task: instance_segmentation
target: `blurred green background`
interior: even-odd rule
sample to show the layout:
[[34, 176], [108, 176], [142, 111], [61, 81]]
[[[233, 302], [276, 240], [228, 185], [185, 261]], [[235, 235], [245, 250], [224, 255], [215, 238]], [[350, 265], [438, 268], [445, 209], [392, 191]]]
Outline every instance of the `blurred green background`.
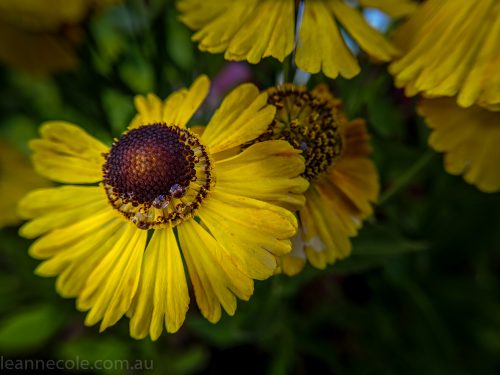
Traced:
[[[323, 271], [308, 267], [294, 278], [281, 275], [257, 284], [250, 303], [240, 302], [235, 317], [224, 316], [216, 326], [203, 319], [192, 301], [185, 325], [174, 335], [164, 334], [157, 342], [132, 340], [128, 335], [128, 319], [100, 334], [97, 327], [83, 327], [84, 314], [76, 311], [73, 300], [64, 300], [55, 293], [53, 279], [41, 279], [32, 273], [38, 262], [27, 255], [28, 241], [18, 238], [15, 224], [0, 229], [0, 355], [5, 359], [139, 359], [153, 360], [154, 370], [121, 370], [77, 371], [81, 373], [154, 373], [169, 374], [227, 373], [268, 373], [437, 374], [500, 373], [500, 194], [483, 194], [459, 178], [447, 175], [442, 168], [442, 157], [427, 148], [428, 129], [415, 112], [415, 102], [396, 90], [384, 66], [371, 65], [362, 55], [363, 73], [354, 79], [330, 81], [319, 75], [311, 78], [309, 86], [326, 81], [342, 99], [349, 118], [366, 117], [373, 138], [374, 158], [381, 173], [382, 197], [374, 217], [368, 221], [354, 243], [353, 256]], [[131, 0], [87, 18], [82, 25], [85, 39], [77, 48], [79, 67], [75, 70], [41, 78], [1, 66], [0, 71], [0, 139], [28, 157], [27, 141], [37, 136], [38, 125], [45, 120], [67, 120], [78, 124], [106, 142], [121, 134], [134, 114], [133, 95], [153, 92], [163, 97], [178, 87], [189, 85], [198, 74], [207, 73], [214, 81], [214, 90], [197, 120], [204, 121], [224, 94], [241, 81], [251, 80], [263, 89], [274, 85], [283, 67], [276, 61], [267, 59], [257, 66], [224, 62], [221, 55], [201, 54], [190, 41], [191, 32], [178, 22], [173, 2], [160, 0]], [[7, 184], [9, 161], [17, 157], [7, 155], [0, 171], [1, 184]]]

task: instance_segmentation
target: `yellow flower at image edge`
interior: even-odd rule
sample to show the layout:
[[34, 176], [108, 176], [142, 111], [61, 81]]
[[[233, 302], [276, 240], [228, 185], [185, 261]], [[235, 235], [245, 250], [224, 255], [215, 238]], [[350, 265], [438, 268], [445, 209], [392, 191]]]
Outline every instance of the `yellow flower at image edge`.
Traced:
[[374, 164], [369, 158], [371, 149], [364, 121], [357, 119], [349, 122], [341, 111], [340, 102], [331, 95], [326, 86], [319, 86], [312, 91], [290, 84], [286, 84], [269, 90], [269, 103], [277, 108], [276, 116], [266, 131], [249, 144], [276, 139], [286, 140], [303, 153], [306, 166], [303, 176], [311, 183], [305, 195], [307, 204], [297, 212], [300, 225], [298, 234], [292, 241], [292, 254], [282, 257], [282, 271], [289, 275], [297, 274], [303, 267], [306, 257], [314, 267], [322, 269], [339, 259], [346, 257], [351, 253], [350, 237], [355, 236], [363, 221], [373, 213], [372, 204], [378, 199], [379, 189], [378, 173]]
[[19, 232], [28, 239], [41, 236], [30, 248], [30, 255], [44, 260], [35, 272], [43, 276], [58, 276], [56, 288], [63, 297], [77, 297], [77, 308], [88, 312], [85, 323], [89, 326], [101, 321], [101, 330], [114, 324], [126, 313], [130, 318], [130, 332], [133, 337], [158, 339], [165, 325], [168, 332], [176, 332], [183, 323], [189, 304], [189, 296], [183, 261], [187, 267], [197, 303], [203, 315], [213, 323], [221, 318], [221, 306], [231, 316], [236, 310], [236, 297], [248, 301], [253, 291], [253, 279], [265, 279], [273, 274], [277, 266], [276, 258], [291, 251], [290, 238], [296, 233], [297, 223], [294, 215], [285, 209], [265, 201], [300, 207], [304, 202], [303, 192], [309, 187], [307, 181], [299, 176], [304, 170], [303, 157], [285, 141], [269, 141], [238, 151], [240, 145], [249, 141], [265, 130], [274, 117], [275, 108], [267, 104], [267, 96], [251, 84], [241, 85], [225, 98], [201, 137], [186, 128], [186, 124], [208, 94], [209, 79], [202, 75], [190, 88], [173, 93], [164, 102], [153, 95], [136, 98], [137, 114], [127, 131], [109, 148], [74, 125], [51, 121], [41, 127], [41, 139], [32, 141], [35, 167], [42, 174], [60, 183], [79, 184], [100, 183], [96, 186], [71, 185], [33, 191], [19, 203], [19, 213], [30, 220]]
[[22, 221], [18, 214], [16, 209], [17, 203], [23, 196], [31, 190], [37, 188], [51, 186], [50, 182], [42, 177], [33, 170], [28, 157], [24, 155], [16, 148], [3, 141], [0, 141], [0, 228], [11, 225], [17, 225]]
[[491, 110], [500, 110], [500, 2], [496, 0], [457, 0], [453, 1], [427, 0], [412, 17], [395, 32], [394, 43], [405, 53], [390, 65], [389, 70], [394, 76], [397, 87], [405, 88], [406, 95], [411, 96], [421, 93], [426, 97], [454, 96], [458, 104], [462, 107], [478, 105]]
[[429, 139], [429, 144], [436, 150], [445, 153], [444, 160], [444, 165], [447, 172], [454, 175], [462, 175], [467, 182], [476, 186], [484, 192], [496, 192], [500, 190], [500, 112], [490, 111], [478, 106], [473, 106], [469, 108], [462, 108], [457, 105], [455, 98], [438, 98], [436, 99], [423, 99], [419, 104], [418, 111], [425, 119], [427, 123], [433, 130]]
[[[212, 53], [224, 53], [227, 60], [246, 60], [252, 63], [258, 63], [262, 58], [271, 56], [281, 61], [294, 50], [296, 0], [230, 0], [216, 1], [194, 0], [178, 0], [177, 6], [181, 14], [181, 20], [192, 29], [197, 30], [192, 39], [198, 42], [200, 50]], [[302, 20], [298, 36], [295, 61], [299, 68], [310, 73], [322, 72], [329, 77], [334, 78], [340, 75], [347, 78], [351, 78], [359, 73], [360, 68], [356, 59], [350, 51], [339, 30], [338, 22], [367, 54], [379, 61], [389, 61], [397, 52], [384, 37], [367, 23], [360, 12], [346, 4], [343, 0], [305, 0]]]

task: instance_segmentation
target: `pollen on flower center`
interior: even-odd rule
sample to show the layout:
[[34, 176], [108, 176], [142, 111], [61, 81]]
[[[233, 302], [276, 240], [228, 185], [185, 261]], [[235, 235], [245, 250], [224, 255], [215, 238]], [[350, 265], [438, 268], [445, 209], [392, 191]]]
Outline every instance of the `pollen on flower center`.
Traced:
[[119, 211], [139, 227], [143, 229], [168, 225], [175, 225], [193, 214], [209, 191], [212, 184], [211, 165], [207, 152], [196, 136], [187, 130], [164, 124], [153, 124], [139, 127], [128, 132], [115, 142], [106, 157], [106, 161], [103, 167], [103, 179], [108, 198], [113, 207]]
[[311, 181], [326, 171], [340, 157], [342, 150], [342, 141], [339, 126], [343, 119], [338, 109], [339, 104], [333, 99], [291, 84], [286, 84], [269, 90], [268, 103], [274, 105], [277, 109], [275, 118], [266, 131], [252, 143], [264, 141], [281, 139], [287, 141], [294, 147], [301, 150], [305, 160], [305, 171], [303, 176]]

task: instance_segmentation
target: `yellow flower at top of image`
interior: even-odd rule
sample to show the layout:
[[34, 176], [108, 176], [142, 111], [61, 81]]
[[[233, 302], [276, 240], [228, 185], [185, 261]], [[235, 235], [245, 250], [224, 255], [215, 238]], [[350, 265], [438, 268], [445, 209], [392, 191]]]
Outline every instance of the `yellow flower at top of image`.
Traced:
[[135, 338], [159, 338], [164, 326], [168, 332], [176, 332], [183, 324], [190, 300], [184, 269], [186, 265], [200, 312], [212, 323], [221, 318], [221, 307], [230, 315], [235, 314], [237, 298], [248, 300], [253, 292], [253, 279], [264, 279], [276, 272], [277, 258], [291, 252], [290, 238], [297, 232], [296, 217], [280, 204], [299, 208], [305, 203], [303, 194], [309, 183], [300, 176], [304, 170], [304, 158], [285, 141], [270, 141], [257, 144], [240, 151], [240, 146], [264, 132], [272, 121], [277, 110], [267, 102], [268, 93], [262, 93], [252, 84], [241, 84], [225, 98], [200, 137], [185, 126], [207, 96], [210, 84], [207, 76], [200, 76], [190, 88], [174, 92], [164, 102], [154, 95], [136, 97], [135, 104], [138, 111], [126, 132], [109, 147], [74, 125], [61, 122], [47, 122], [41, 128], [41, 138], [31, 142], [35, 167], [40, 174], [65, 185], [60, 187], [33, 191], [19, 203], [19, 213], [30, 221], [20, 228], [20, 235], [29, 238], [41, 237], [29, 248], [31, 256], [44, 260], [35, 272], [43, 276], [57, 276], [56, 289], [63, 297], [77, 297], [77, 309], [88, 312], [85, 323], [91, 325], [101, 321], [101, 330], [113, 325], [125, 314], [130, 318], [130, 334]]
[[[196, 32], [191, 39], [199, 43], [200, 50], [212, 53], [224, 53], [227, 60], [246, 60], [251, 63], [257, 63], [263, 58], [270, 56], [282, 61], [295, 49], [295, 62], [298, 68], [310, 73], [317, 73], [321, 71], [330, 78], [336, 78], [339, 74], [346, 78], [352, 78], [360, 72], [358, 61], [347, 45], [341, 33], [340, 27], [373, 59], [384, 62], [390, 61], [397, 53], [396, 49], [387, 41], [383, 35], [369, 25], [358, 10], [352, 7], [345, 0], [304, 0], [297, 43], [295, 47], [295, 28], [299, 2], [295, 0], [221, 0], [217, 1], [195, 0], [177, 0], [177, 7], [181, 14], [179, 19]], [[399, 0], [399, 5], [393, 1], [379, 0], [387, 8], [395, 7], [394, 14], [405, 15], [411, 11], [400, 7], [408, 7], [409, 0]], [[372, 6], [374, 2], [369, 0], [368, 5]]]
[[120, 2], [121, 0], [1, 0], [0, 4], [0, 61], [10, 67], [38, 75], [45, 75], [75, 68], [78, 62], [74, 49], [82, 38], [82, 31], [80, 24], [94, 11]]
[[500, 2], [496, 0], [456, 0], [452, 1], [428, 0], [395, 33], [394, 42], [403, 53], [400, 58], [395, 60], [389, 67], [390, 73], [394, 75], [396, 86], [404, 88], [407, 96], [412, 96], [420, 93], [425, 97], [456, 96], [456, 101], [460, 107], [469, 107], [475, 104], [491, 110], [500, 110]]
[[305, 195], [307, 204], [296, 212], [299, 223], [299, 232], [292, 242], [292, 252], [281, 259], [282, 271], [291, 276], [301, 271], [307, 258], [313, 266], [322, 269], [339, 259], [347, 257], [351, 252], [350, 238], [356, 235], [364, 220], [373, 213], [372, 204], [378, 200], [379, 190], [379, 182], [378, 173], [374, 164], [370, 159], [371, 149], [365, 123], [360, 118], [349, 122], [341, 110], [341, 102], [332, 95], [326, 86], [322, 85], [311, 91], [299, 86], [285, 84], [268, 90], [269, 96], [268, 103], [277, 108], [274, 120], [258, 138], [247, 145], [274, 140], [287, 140], [296, 150], [301, 150], [305, 159], [305, 170], [303, 175], [311, 184]]
[[500, 2], [496, 0], [462, 0], [450, 1], [428, 0], [394, 33], [395, 44], [401, 48], [404, 54], [390, 65], [389, 71], [394, 75], [396, 86], [404, 88], [407, 96], [420, 94], [424, 97], [419, 104], [419, 112], [433, 130], [428, 143], [436, 150], [444, 153], [444, 167], [450, 174], [463, 175], [466, 181], [476, 186], [483, 192], [495, 192], [500, 190], [500, 94]]
[[22, 219], [18, 215], [16, 207], [19, 200], [27, 193], [33, 189], [50, 186], [50, 182], [36, 173], [33, 169], [28, 157], [26, 156], [16, 148], [4, 141], [0, 139], [0, 228], [21, 223]]

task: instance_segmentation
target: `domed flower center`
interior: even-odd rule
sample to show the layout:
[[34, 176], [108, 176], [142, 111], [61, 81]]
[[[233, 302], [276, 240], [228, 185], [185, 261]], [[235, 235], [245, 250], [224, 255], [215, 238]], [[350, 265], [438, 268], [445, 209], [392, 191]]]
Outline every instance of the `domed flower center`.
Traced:
[[177, 224], [193, 214], [212, 186], [211, 165], [208, 154], [195, 135], [187, 130], [164, 124], [154, 124], [139, 127], [128, 132], [115, 142], [106, 157], [106, 161], [103, 167], [104, 184], [108, 198], [113, 207], [123, 214], [142, 229]]
[[308, 91], [304, 88], [288, 84], [268, 90], [268, 103], [274, 105], [277, 109], [275, 118], [266, 131], [256, 141], [252, 142], [283, 139], [287, 141], [294, 147], [301, 150], [305, 160], [305, 171], [303, 176], [310, 181], [327, 171], [341, 155], [342, 147], [342, 139], [339, 128], [344, 119], [339, 110], [339, 103], [323, 94]]

